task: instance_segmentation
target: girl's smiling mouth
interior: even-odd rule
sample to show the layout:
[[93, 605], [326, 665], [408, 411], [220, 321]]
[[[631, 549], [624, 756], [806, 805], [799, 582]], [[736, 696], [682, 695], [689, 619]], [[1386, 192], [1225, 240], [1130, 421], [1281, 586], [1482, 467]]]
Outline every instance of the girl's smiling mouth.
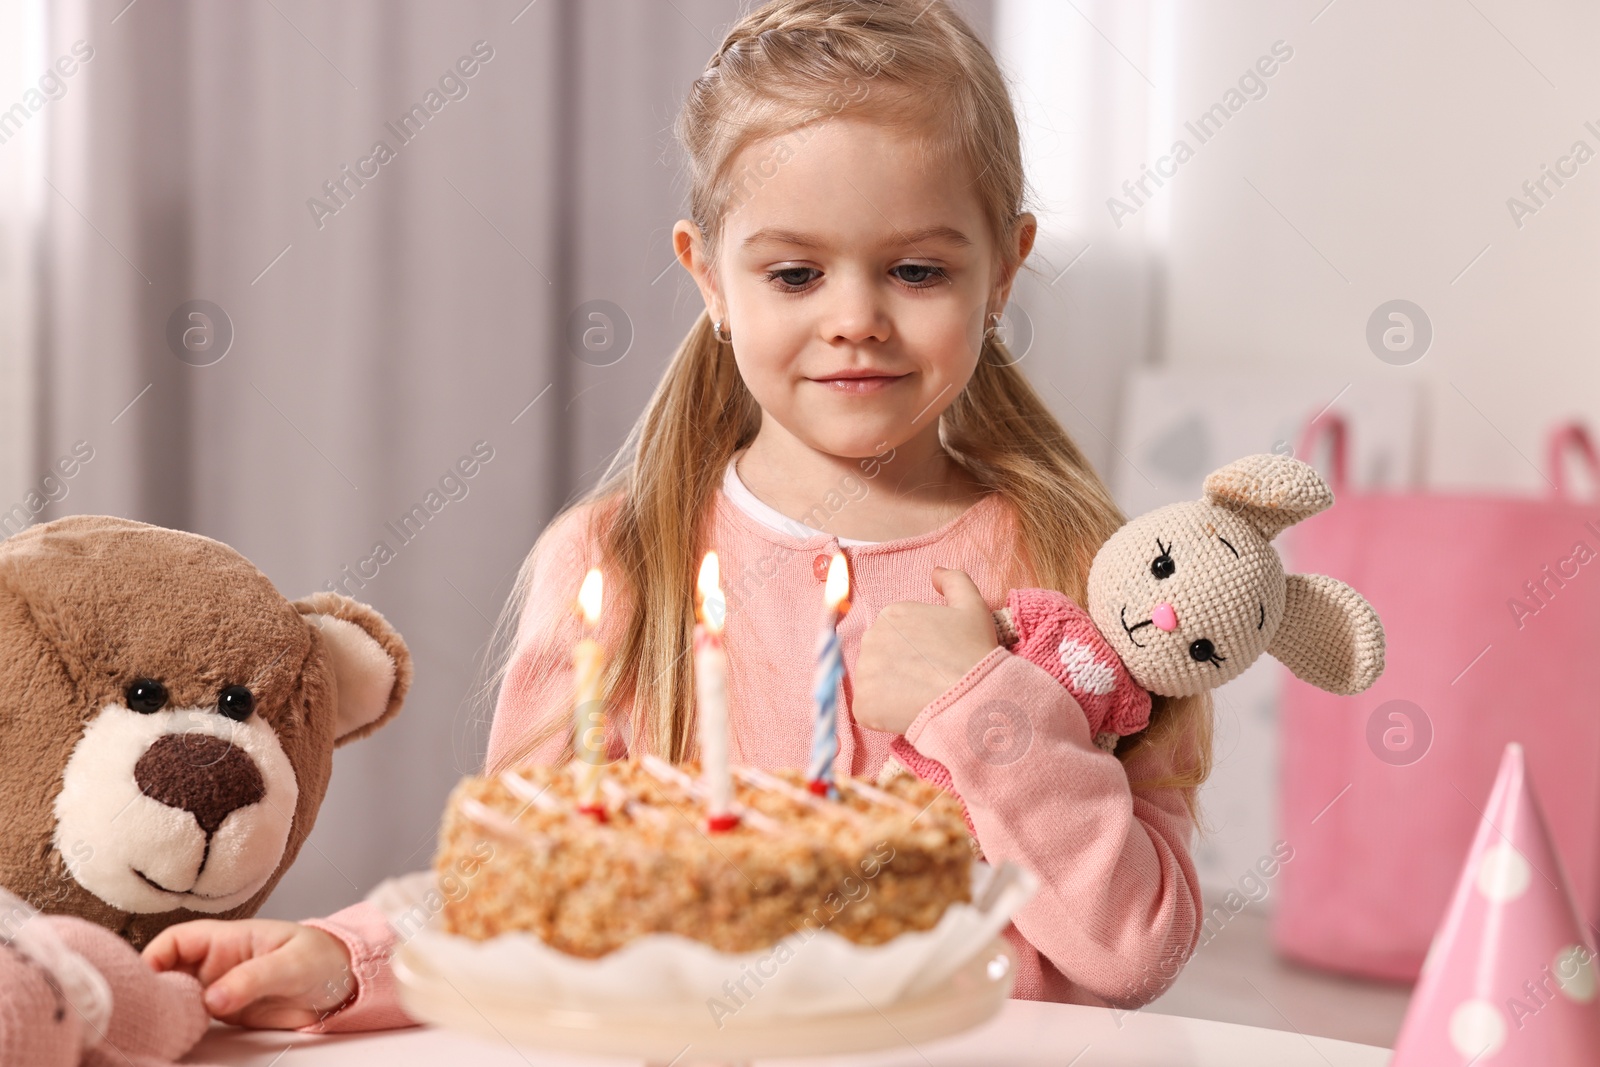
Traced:
[[862, 394], [876, 392], [910, 376], [908, 373], [893, 375], [868, 369], [838, 371], [825, 377], [813, 378], [809, 380], [843, 393]]

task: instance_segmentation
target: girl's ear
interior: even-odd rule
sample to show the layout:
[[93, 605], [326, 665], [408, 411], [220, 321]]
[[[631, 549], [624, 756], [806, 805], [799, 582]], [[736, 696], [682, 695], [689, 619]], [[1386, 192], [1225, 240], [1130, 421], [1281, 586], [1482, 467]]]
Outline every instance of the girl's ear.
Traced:
[[710, 269], [709, 250], [706, 246], [706, 241], [697, 224], [688, 219], [681, 219], [674, 225], [673, 234], [675, 256], [682, 266], [691, 274], [700, 292], [709, 316], [715, 321], [727, 313], [718, 311], [719, 296], [716, 291], [715, 278]]
[[396, 714], [411, 683], [413, 668], [410, 653], [400, 634], [374, 609], [337, 593], [320, 592], [294, 604], [309, 625], [318, 629], [336, 683], [338, 706], [335, 711], [335, 746], [339, 746], [374, 732]]
[[1266, 649], [1299, 678], [1323, 690], [1340, 695], [1352, 695], [1366, 690], [1383, 671], [1385, 644], [1381, 622], [1371, 605], [1352, 587], [1328, 576], [1311, 574], [1287, 574], [1284, 618]]
[[1330, 489], [1313, 466], [1288, 456], [1273, 454], [1258, 454], [1244, 457], [1211, 473], [1204, 481], [1205, 501], [1235, 512], [1258, 528], [1268, 542], [1286, 528], [1332, 505], [1334, 500]]

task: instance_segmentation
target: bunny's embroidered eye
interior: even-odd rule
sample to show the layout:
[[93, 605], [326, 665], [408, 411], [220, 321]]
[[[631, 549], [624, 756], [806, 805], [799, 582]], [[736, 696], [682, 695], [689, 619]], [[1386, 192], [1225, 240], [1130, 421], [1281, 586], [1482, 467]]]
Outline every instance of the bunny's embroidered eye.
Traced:
[[1226, 658], [1217, 655], [1213, 644], [1209, 639], [1201, 638], [1191, 643], [1189, 647], [1189, 653], [1192, 659], [1198, 662], [1210, 662], [1220, 669], [1221, 662], [1225, 662]]
[[125, 690], [125, 700], [129, 709], [142, 714], [152, 714], [162, 709], [168, 701], [168, 691], [162, 683], [148, 678], [134, 680]]
[[1175, 563], [1170, 554], [1171, 543], [1163, 546], [1158, 537], [1156, 541], [1159, 553], [1152, 561], [1150, 568], [1152, 575], [1158, 580], [1162, 580], [1172, 576], [1175, 572]]

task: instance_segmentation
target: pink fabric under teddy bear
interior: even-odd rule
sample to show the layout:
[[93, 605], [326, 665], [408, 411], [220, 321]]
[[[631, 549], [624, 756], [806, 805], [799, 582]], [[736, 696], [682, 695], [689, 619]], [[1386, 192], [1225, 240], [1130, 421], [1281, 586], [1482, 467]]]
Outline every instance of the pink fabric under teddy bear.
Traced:
[[[1271, 541], [1282, 530], [1332, 505], [1332, 492], [1312, 466], [1287, 456], [1264, 454], [1245, 457], [1208, 475], [1202, 500], [1169, 504], [1130, 521], [1104, 542], [1091, 564], [1084, 607], [1054, 589], [1010, 590], [1005, 606], [994, 613], [999, 643], [1056, 676], [1083, 709], [1094, 744], [1111, 753], [1121, 738], [1148, 726], [1154, 694], [1177, 697], [1199, 694], [1235, 677], [1266, 651], [1285, 664], [1298, 678], [1332, 693], [1353, 694], [1367, 689], [1383, 670], [1384, 639], [1381, 623], [1368, 602], [1350, 586], [1323, 575], [1286, 574]], [[879, 781], [907, 771], [954, 792], [948, 770], [897, 735]]]

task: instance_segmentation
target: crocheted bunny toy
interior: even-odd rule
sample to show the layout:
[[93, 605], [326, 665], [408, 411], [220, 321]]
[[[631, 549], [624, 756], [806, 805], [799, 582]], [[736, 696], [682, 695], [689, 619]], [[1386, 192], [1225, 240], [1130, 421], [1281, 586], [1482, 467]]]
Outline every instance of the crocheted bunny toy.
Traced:
[[[1176, 697], [1202, 693], [1237, 676], [1266, 651], [1304, 681], [1336, 694], [1357, 694], [1371, 685], [1383, 670], [1384, 634], [1372, 606], [1351, 586], [1325, 575], [1287, 573], [1271, 542], [1281, 531], [1333, 505], [1332, 491], [1312, 466], [1287, 456], [1263, 454], [1244, 457], [1207, 476], [1202, 499], [1168, 505], [1131, 520], [1105, 541], [1092, 562], [1087, 583], [1087, 611], [1056, 590], [1013, 589], [995, 616], [1000, 643], [1055, 675], [1084, 709], [1095, 744], [1111, 752], [1120, 738], [1148, 726], [1152, 694]], [[898, 736], [891, 745], [895, 757], [912, 770], [929, 761]]]
[[161, 1067], [190, 1051], [210, 1025], [198, 979], [178, 971], [156, 974], [126, 942], [102, 927], [74, 917], [41, 915], [14, 895], [0, 892], [0, 1065], [30, 1067]]

